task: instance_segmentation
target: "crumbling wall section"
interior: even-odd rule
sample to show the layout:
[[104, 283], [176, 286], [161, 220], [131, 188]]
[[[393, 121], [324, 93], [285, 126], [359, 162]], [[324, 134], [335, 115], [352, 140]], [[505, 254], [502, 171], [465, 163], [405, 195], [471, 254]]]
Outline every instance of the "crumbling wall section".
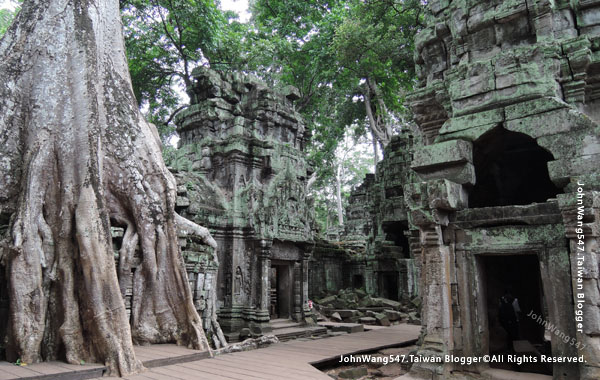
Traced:
[[[249, 329], [253, 337], [268, 332], [270, 316], [282, 302], [272, 302], [271, 292], [292, 305], [284, 311], [291, 319], [304, 320], [310, 313], [308, 306], [308, 262], [311, 250], [314, 220], [312, 202], [306, 195], [307, 180], [312, 171], [306, 162], [304, 151], [307, 135], [303, 120], [295, 110], [293, 101], [299, 98], [297, 89], [290, 87], [277, 91], [252, 76], [216, 71], [202, 67], [193, 70], [194, 83], [189, 93], [191, 100], [190, 106], [176, 115], [175, 120], [181, 140], [179, 151], [185, 165], [176, 169], [178, 181], [187, 190], [177, 200], [182, 215], [209, 228], [218, 244], [217, 254], [220, 263], [217, 293], [220, 323], [228, 338], [233, 341], [238, 340], [241, 329]], [[282, 274], [292, 273], [290, 294], [278, 294], [284, 291], [269, 280], [275, 272]]]
[[418, 242], [418, 230], [409, 223], [404, 197], [403, 186], [413, 180], [414, 173], [410, 169], [414, 145], [414, 138], [407, 130], [391, 139], [384, 152], [384, 158], [377, 166], [375, 174], [368, 174], [361, 185], [352, 190], [347, 208], [345, 229], [340, 241], [318, 244], [315, 248], [311, 264], [314, 282], [311, 286], [311, 298], [336, 293], [345, 288], [363, 289], [368, 295], [406, 301], [413, 300], [419, 293], [419, 268], [420, 246]]
[[[600, 300], [598, 296], [598, 232], [597, 201], [600, 188], [600, 120], [599, 116], [600, 34], [600, 3], [593, 1], [555, 1], [537, 0], [493, 1], [434, 1], [427, 4], [427, 26], [417, 35], [415, 56], [419, 85], [410, 99], [415, 119], [424, 137], [425, 147], [415, 152], [412, 168], [419, 176], [419, 181], [403, 186], [411, 222], [419, 228], [422, 256], [423, 322], [425, 334], [421, 354], [432, 356], [444, 354], [479, 356], [489, 353], [489, 336], [486, 330], [485, 283], [480, 261], [493, 254], [534, 254], [539, 261], [548, 314], [543, 316], [578, 344], [570, 345], [552, 337], [552, 354], [558, 356], [584, 355], [586, 362], [578, 365], [553, 364], [553, 379], [600, 379]], [[451, 362], [437, 366], [414, 365], [413, 374], [442, 379], [459, 370], [483, 374], [486, 365], [461, 366]], [[482, 183], [504, 200], [488, 205], [475, 194]], [[541, 189], [535, 187], [539, 181], [527, 176], [527, 169], [533, 162], [541, 163], [532, 175], [542, 174], [550, 181]], [[586, 299], [580, 326], [577, 318], [578, 294]], [[576, 208], [581, 206], [583, 217], [576, 221]], [[584, 278], [577, 284], [578, 269]]]

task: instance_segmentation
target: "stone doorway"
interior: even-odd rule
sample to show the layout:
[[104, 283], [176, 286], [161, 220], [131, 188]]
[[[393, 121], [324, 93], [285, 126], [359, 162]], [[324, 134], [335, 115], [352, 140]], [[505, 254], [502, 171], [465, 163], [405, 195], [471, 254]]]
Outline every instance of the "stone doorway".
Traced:
[[270, 307], [270, 319], [278, 319], [283, 318], [287, 319], [291, 318], [292, 304], [292, 283], [292, 273], [293, 273], [291, 264], [281, 263], [275, 263], [271, 265], [270, 276], [270, 296], [271, 300]]
[[352, 288], [355, 289], [363, 288], [364, 286], [364, 279], [363, 275], [358, 274], [354, 274], [352, 278]]
[[398, 290], [399, 284], [399, 277], [398, 272], [394, 271], [395, 272], [379, 272], [379, 293], [381, 297], [397, 301], [399, 298]]
[[[551, 355], [550, 342], [544, 339], [545, 330], [542, 324], [530, 316], [542, 316], [542, 320], [548, 320], [540, 273], [540, 264], [537, 254], [505, 254], [503, 255], [484, 255], [480, 256], [482, 268], [482, 278], [487, 309], [489, 340], [489, 353], [507, 355], [511, 354], [522, 355]], [[516, 313], [517, 321], [513, 328], [506, 326], [506, 310], [506, 306], [502, 306], [501, 298], [509, 294], [516, 299], [520, 313]], [[501, 363], [490, 363], [491, 367], [547, 374], [551, 369], [545, 366], [525, 364], [516, 368], [513, 364]], [[516, 343], [510, 343], [512, 334]]]

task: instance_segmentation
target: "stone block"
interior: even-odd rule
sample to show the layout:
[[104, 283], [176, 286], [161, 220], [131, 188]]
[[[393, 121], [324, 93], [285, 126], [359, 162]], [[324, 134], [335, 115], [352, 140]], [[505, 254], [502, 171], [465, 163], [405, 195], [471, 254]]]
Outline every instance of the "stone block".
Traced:
[[506, 120], [511, 120], [518, 119], [529, 116], [544, 113], [558, 109], [570, 107], [570, 106], [561, 99], [557, 97], [545, 97], [507, 106], [504, 109]]
[[402, 313], [394, 310], [384, 310], [385, 315], [387, 316], [390, 321], [397, 321], [401, 319], [402, 317]]
[[325, 297], [324, 298], [316, 299], [315, 302], [320, 305], [326, 305], [336, 300], [337, 296], [333, 295]]
[[[590, 128], [596, 127], [590, 118], [584, 115], [578, 111], [573, 109], [563, 108], [508, 121], [505, 125], [506, 129], [515, 132], [524, 133], [534, 138]], [[552, 120], [551, 124], [548, 120]]]
[[492, 124], [492, 125], [496, 125], [504, 121], [504, 109], [500, 108], [477, 113], [452, 118], [445, 122], [439, 132], [441, 134], [446, 134], [476, 127], [484, 126]]
[[411, 165], [412, 169], [418, 172], [426, 172], [428, 168], [442, 166], [451, 166], [452, 164], [456, 164], [468, 162], [470, 163], [473, 161], [472, 150], [472, 143], [464, 140], [453, 140], [425, 146], [415, 152], [413, 161]]
[[420, 172], [416, 170], [421, 180], [426, 181], [441, 179], [447, 179], [458, 184], [467, 184], [471, 185], [475, 183], [476, 179], [475, 174], [475, 169], [472, 163], [465, 162], [465, 163], [451, 165], [444, 167], [431, 167], [426, 170], [428, 171]]
[[375, 325], [377, 321], [376, 318], [372, 317], [363, 317], [359, 319], [359, 322], [363, 324], [371, 325]]
[[289, 85], [282, 90], [283, 95], [288, 99], [292, 101], [294, 101], [301, 98], [299, 90], [296, 87]]
[[340, 331], [348, 333], [354, 333], [363, 332], [364, 328], [362, 324], [354, 323], [342, 323], [326, 322], [322, 322], [318, 324], [329, 329], [333, 332], [340, 332]]
[[448, 133], [437, 135], [439, 136], [435, 139], [435, 143], [448, 141], [453, 140], [463, 140], [472, 142], [476, 140], [486, 133], [497, 127], [500, 124], [496, 123], [486, 124], [481, 126], [473, 127], [466, 129]]
[[355, 310], [341, 310], [337, 309], [339, 310], [334, 310], [334, 313], [338, 313], [343, 319], [350, 318], [357, 315], [359, 311]]
[[467, 194], [463, 186], [445, 179], [439, 179], [441, 180], [429, 181], [427, 189], [429, 203], [429, 207], [433, 209], [441, 209], [453, 211], [461, 209], [467, 206], [468, 200]]
[[451, 74], [452, 80], [450, 80], [448, 89], [451, 101], [467, 98], [480, 94], [487, 93], [495, 89], [495, 83], [494, 68], [491, 61], [481, 61], [470, 64], [458, 66]]
[[373, 298], [373, 301], [377, 303], [379, 305], [397, 310], [399, 310], [402, 306], [400, 302], [399, 302], [384, 298]]
[[593, 154], [580, 157], [566, 159], [562, 159], [548, 162], [548, 169], [551, 180], [559, 187], [564, 187], [569, 181], [571, 177], [576, 177], [585, 174], [589, 174], [596, 173], [600, 164], [600, 154]]
[[387, 314], [382, 313], [378, 313], [375, 315], [375, 319], [376, 319], [378, 324], [382, 326], [389, 326], [391, 325], [390, 321], [386, 315]]
[[338, 377], [344, 379], [358, 379], [360, 378], [368, 375], [368, 371], [366, 367], [353, 367], [355, 368], [351, 368], [343, 370], [338, 373]]
[[600, 308], [595, 305], [583, 304], [583, 318], [584, 316], [583, 325], [583, 330], [586, 335], [596, 336], [600, 335]]

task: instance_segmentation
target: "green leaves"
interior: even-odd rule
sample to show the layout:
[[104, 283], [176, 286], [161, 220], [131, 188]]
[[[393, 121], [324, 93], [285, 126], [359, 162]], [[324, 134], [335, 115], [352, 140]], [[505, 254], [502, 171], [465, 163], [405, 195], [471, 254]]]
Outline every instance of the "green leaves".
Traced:
[[22, 0], [16, 0], [14, 1], [10, 1], [9, 3], [14, 6], [14, 10], [8, 9], [0, 9], [0, 39], [4, 35], [10, 26], [14, 18], [20, 10], [20, 5], [22, 2]]
[[[317, 165], [318, 180], [315, 186], [329, 186], [339, 167], [339, 144], [347, 135], [365, 139], [375, 134], [381, 143], [405, 117], [404, 96], [414, 85], [413, 38], [419, 28], [422, 4], [420, 0], [258, 0], [251, 2], [252, 19], [250, 23], [240, 23], [233, 12], [221, 12], [213, 0], [121, 0], [128, 55], [135, 95], [148, 111], [148, 115], [164, 136], [172, 133], [173, 127], [165, 124], [176, 109], [183, 104], [177, 85], [184, 91], [191, 83], [190, 71], [198, 65], [209, 65], [215, 69], [236, 71], [256, 75], [274, 87], [296, 86], [302, 97], [296, 101], [296, 108], [305, 118], [311, 137], [307, 150], [308, 157]], [[348, 176], [361, 177], [362, 169], [357, 172], [347, 169]], [[185, 160], [181, 156], [173, 162], [185, 168]], [[358, 159], [352, 158], [347, 167]]]
[[[347, 134], [365, 138], [370, 137], [373, 128], [378, 128], [385, 135], [392, 132], [407, 111], [403, 105], [404, 95], [414, 85], [413, 38], [419, 27], [422, 2], [413, 0], [329, 0], [255, 0], [252, 9], [255, 26], [270, 43], [272, 58], [268, 79], [275, 83], [290, 84], [299, 88], [302, 97], [295, 103], [307, 122], [313, 138], [307, 149], [310, 160], [320, 164], [316, 168], [319, 177], [314, 187], [330, 188], [338, 167], [342, 165], [350, 178], [344, 179], [343, 193], [349, 190], [346, 185], [362, 179], [365, 165], [358, 165], [359, 159], [353, 156], [345, 163], [340, 162], [339, 144]], [[318, 214], [334, 221], [324, 209], [330, 209], [333, 194], [333, 190], [317, 193]], [[368, 121], [366, 101], [368, 95], [373, 122]], [[364, 169], [353, 172], [355, 165]]]
[[175, 129], [164, 124], [184, 101], [179, 94], [184, 92], [192, 83], [191, 70], [199, 64], [208, 64], [210, 58], [218, 49], [221, 32], [228, 21], [212, 0], [122, 0], [121, 5], [125, 38], [130, 71], [135, 95], [140, 105], [148, 109], [148, 118], [168, 135]]

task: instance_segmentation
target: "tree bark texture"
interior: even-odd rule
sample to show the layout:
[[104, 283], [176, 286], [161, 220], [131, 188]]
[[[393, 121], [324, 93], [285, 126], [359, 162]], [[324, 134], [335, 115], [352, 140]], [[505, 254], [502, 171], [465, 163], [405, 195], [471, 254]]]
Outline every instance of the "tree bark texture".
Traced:
[[[0, 215], [10, 215], [9, 229], [2, 244], [2, 259], [7, 271], [10, 304], [7, 331], [7, 359], [31, 363], [64, 357], [71, 363], [102, 361], [113, 375], [127, 375], [143, 368], [135, 356], [132, 343], [142, 344], [172, 342], [203, 350], [209, 349], [199, 316], [194, 307], [177, 241], [174, 207], [176, 192], [175, 181], [162, 160], [159, 138], [155, 128], [144, 120], [136, 105], [126, 62], [118, 2], [113, 0], [26, 0], [13, 25], [0, 42]], [[133, 293], [131, 321], [127, 316], [119, 285], [118, 273], [126, 275], [130, 259], [138, 243], [142, 253], [142, 264], [133, 275]], [[110, 233], [110, 224], [126, 227], [118, 269], [115, 264]], [[213, 246], [214, 240], [205, 233], [205, 241]]]
[[[373, 135], [381, 145], [382, 151], [390, 141], [393, 133], [389, 120], [389, 115], [379, 89], [376, 83], [373, 79], [367, 78], [363, 93], [364, 99], [365, 109], [369, 123], [370, 128]], [[373, 99], [376, 101], [377, 107], [374, 107], [373, 103]], [[376, 156], [374, 160], [378, 160]]]

